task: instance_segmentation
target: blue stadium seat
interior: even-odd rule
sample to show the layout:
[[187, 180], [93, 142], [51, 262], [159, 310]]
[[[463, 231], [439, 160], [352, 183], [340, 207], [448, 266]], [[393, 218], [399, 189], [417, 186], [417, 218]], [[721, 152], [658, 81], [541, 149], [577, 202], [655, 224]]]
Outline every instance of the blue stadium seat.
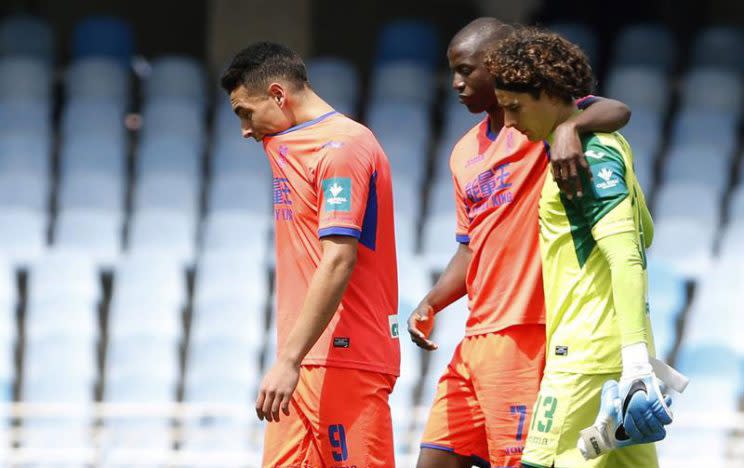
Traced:
[[728, 114], [737, 115], [741, 114], [744, 97], [744, 87], [737, 73], [716, 68], [705, 68], [701, 67], [693, 69], [686, 75], [682, 92], [682, 108], [691, 110], [719, 112]]
[[46, 244], [46, 217], [43, 212], [32, 209], [0, 207], [0, 254], [14, 267], [25, 267], [42, 253]]
[[646, 109], [659, 113], [665, 112], [670, 102], [669, 85], [663, 70], [645, 65], [626, 65], [614, 67], [608, 77], [605, 92], [609, 97], [623, 101], [635, 112], [636, 107]]
[[389, 159], [394, 180], [397, 182], [404, 180], [410, 181], [415, 189], [418, 189], [423, 181], [427, 171], [428, 158], [427, 157], [427, 142], [398, 135], [388, 135], [380, 139], [380, 143]]
[[462, 104], [458, 100], [457, 94], [447, 88], [447, 95], [443, 117], [444, 121], [444, 127], [442, 140], [453, 143], [457, 141], [467, 132], [478, 123], [482, 121], [485, 116], [485, 113], [476, 114], [472, 113]]
[[60, 151], [60, 168], [63, 178], [83, 179], [88, 175], [98, 178], [120, 179], [113, 183], [121, 189], [122, 182], [126, 181], [127, 151], [121, 136], [117, 137], [113, 135], [106, 136], [105, 130], [102, 134], [84, 134], [73, 136], [63, 141]]
[[145, 140], [140, 146], [137, 161], [137, 174], [141, 177], [157, 175], [162, 176], [172, 176], [181, 179], [190, 179], [196, 182], [201, 174], [202, 153], [201, 148], [194, 146], [191, 142], [182, 140], [174, 135], [169, 136], [153, 137]]
[[675, 144], [684, 145], [695, 143], [705, 143], [714, 144], [718, 147], [721, 154], [730, 155], [735, 150], [737, 138], [737, 127], [738, 121], [737, 116], [729, 113], [716, 112], [697, 110], [686, 110], [678, 113], [672, 127], [671, 139]]
[[0, 57], [0, 99], [13, 98], [36, 99], [50, 102], [52, 91], [52, 73], [48, 64], [38, 59], [30, 57]]
[[218, 378], [213, 377], [188, 380], [184, 394], [185, 401], [193, 403], [209, 403], [241, 405], [254, 404], [256, 389], [258, 383], [257, 378], [247, 381], [224, 375]]
[[206, 342], [213, 339], [230, 338], [244, 342], [254, 351], [259, 352], [263, 344], [265, 333], [263, 320], [266, 304], [266, 297], [256, 297], [254, 301], [243, 297], [233, 297], [227, 292], [224, 296], [208, 298], [201, 297], [199, 303], [195, 305], [191, 326], [190, 340], [191, 344]]
[[10, 176], [13, 174], [23, 173], [36, 175], [36, 177], [45, 178], [49, 176], [51, 163], [51, 149], [48, 140], [28, 133], [9, 133], [0, 133], [0, 173]]
[[628, 26], [621, 30], [614, 42], [612, 60], [614, 65], [641, 65], [659, 69], [667, 73], [671, 72], [676, 63], [678, 52], [678, 46], [674, 37], [668, 29], [659, 24], [637, 24]]
[[[91, 436], [91, 425], [92, 415], [91, 404], [84, 407], [87, 413], [84, 417], [78, 416], [70, 418], [58, 419], [48, 418], [50, 419], [24, 418], [20, 434], [21, 445], [24, 450], [39, 451], [51, 451], [79, 453], [93, 450], [93, 440]], [[60, 468], [77, 468], [79, 464], [61, 462], [54, 465]], [[45, 464], [32, 464], [29, 466], [40, 467]], [[80, 405], [76, 409], [80, 410]]]
[[214, 337], [214, 338], [191, 343], [189, 348], [188, 371], [188, 379], [197, 381], [212, 378], [227, 378], [232, 377], [247, 384], [255, 383], [259, 368], [259, 353], [254, 343], [245, 340], [228, 337]]
[[121, 146], [123, 152], [125, 139], [124, 114], [124, 107], [121, 102], [111, 98], [87, 97], [69, 99], [63, 111], [62, 116], [61, 132], [64, 140], [75, 139], [84, 136], [96, 136], [107, 139]]
[[[687, 279], [697, 279], [702, 277], [711, 269], [713, 259], [712, 254], [717, 230], [715, 226], [699, 219], [688, 212], [683, 215], [657, 216], [655, 220], [655, 228], [653, 244], [648, 253], [650, 261], [662, 261], [671, 266], [674, 270]], [[681, 233], [691, 233], [695, 232], [694, 236], [679, 235]], [[691, 196], [680, 202], [691, 201]]]
[[654, 178], [654, 167], [656, 152], [656, 147], [643, 144], [635, 144], [631, 143], [633, 154], [633, 163], [636, 177], [644, 192], [647, 197], [655, 189]]
[[390, 100], [395, 101], [410, 102], [424, 106], [431, 106], [437, 94], [435, 75], [427, 67], [415, 62], [396, 62], [379, 65], [373, 70], [371, 80], [371, 100], [376, 101]]
[[112, 269], [121, 253], [122, 245], [122, 213], [118, 211], [104, 211], [72, 208], [60, 211], [56, 221], [53, 244], [56, 248], [71, 249], [76, 249], [84, 252], [91, 257], [99, 269], [108, 270]]
[[139, 300], [171, 306], [185, 305], [186, 288], [185, 279], [181, 266], [168, 255], [148, 252], [137, 254], [127, 253], [120, 258], [115, 270], [111, 307], [117, 307], [115, 302], [122, 300], [130, 302]]
[[125, 68], [129, 67], [131, 58], [135, 51], [134, 36], [131, 26], [125, 21], [119, 18], [104, 16], [91, 16], [77, 23], [73, 32], [72, 45], [72, 54], [75, 60], [86, 57], [98, 57], [102, 56], [116, 59]]
[[198, 212], [199, 202], [199, 188], [196, 183], [197, 179], [192, 175], [160, 174], [154, 173], [150, 174], [144, 173], [135, 188], [133, 204], [135, 215], [144, 212], [155, 210], [168, 211], [176, 214], [188, 216], [194, 221]]
[[[439, 215], [452, 215], [454, 218], [455, 210], [455, 196], [453, 184], [451, 178], [448, 180], [440, 180], [430, 188], [427, 209], [428, 210], [427, 217]], [[454, 225], [452, 231], [454, 233]]]
[[741, 53], [734, 52], [744, 50], [744, 29], [727, 26], [711, 26], [701, 31], [694, 41], [692, 48], [692, 62], [694, 66], [710, 66], [727, 68], [735, 72], [744, 73], [744, 58]]
[[367, 120], [368, 126], [380, 140], [393, 136], [403, 136], [418, 141], [425, 141], [431, 138], [430, 119], [429, 112], [426, 107], [416, 103], [384, 100], [386, 101], [373, 101], [368, 109]]
[[163, 56], [153, 61], [150, 75], [145, 82], [145, 99], [160, 98], [173, 98], [188, 101], [202, 106], [206, 103], [205, 82], [205, 72], [201, 63], [192, 57], [173, 55], [169, 56]]
[[98, 337], [98, 306], [83, 298], [69, 297], [57, 297], [53, 299], [35, 299], [28, 302], [26, 309], [25, 334], [26, 344], [30, 345], [54, 337], [67, 337], [76, 338], [84, 342], [93, 343]]
[[97, 269], [91, 258], [83, 252], [73, 250], [51, 249], [30, 266], [28, 280], [28, 297], [31, 304], [37, 301], [48, 302], [63, 301], [68, 300], [89, 305], [93, 307], [97, 305], [101, 294]]
[[[663, 179], [665, 183], [683, 183], [687, 182], [706, 185], [708, 192], [719, 197], [727, 190], [727, 183], [731, 169], [731, 163], [729, 154], [723, 153], [713, 143], [700, 143], [684, 145], [676, 144], [671, 147], [663, 169]], [[704, 166], [706, 170], [700, 170]]]
[[178, 212], [170, 210], [150, 209], [140, 211], [131, 219], [127, 248], [131, 252], [155, 252], [172, 257], [174, 261], [178, 261], [184, 267], [190, 266], [194, 260], [196, 239], [196, 224], [192, 213]]
[[272, 203], [272, 189], [268, 178], [251, 176], [229, 175], [227, 174], [213, 179], [209, 189], [207, 203], [209, 213], [222, 211], [239, 212], [261, 215], [268, 214]]
[[269, 234], [272, 228], [271, 217], [239, 212], [218, 211], [205, 218], [203, 250], [214, 252], [216, 251], [231, 252], [239, 254], [251, 253], [257, 258], [263, 258], [267, 253], [269, 245]]
[[656, 197], [653, 213], [656, 220], [677, 217], [695, 220], [700, 223], [710, 224], [716, 227], [720, 217], [720, 213], [718, 194], [706, 184], [686, 181], [665, 183], [660, 189]]
[[4, 18], [0, 23], [0, 55], [7, 56], [30, 56], [50, 63], [54, 62], [54, 43], [53, 32], [49, 24], [41, 18], [32, 16], [19, 14]]
[[212, 300], [218, 298], [230, 298], [243, 300], [250, 304], [266, 304], [268, 300], [269, 285], [265, 262], [250, 255], [239, 256], [228, 252], [206, 252], [199, 260], [197, 264], [194, 298], [195, 304], [200, 304], [204, 301]]
[[[118, 338], [109, 342], [109, 347], [106, 357], [106, 379], [104, 399], [108, 401], [146, 401], [138, 400], [136, 396], [143, 396], [152, 390], [165, 399], [156, 401], [170, 401], [175, 398], [175, 386], [178, 380], [179, 370], [178, 348], [171, 339], [154, 334], [147, 335], [143, 334]], [[138, 382], [148, 386], [144, 381], [150, 378], [152, 386], [148, 388], [136, 389]]]
[[636, 147], [642, 147], [647, 148], [654, 153], [658, 150], [662, 140], [663, 134], [663, 112], [656, 111], [642, 106], [632, 108], [632, 117], [629, 123], [620, 132], [628, 141], [635, 152]]
[[740, 216], [730, 220], [723, 233], [720, 248], [720, 256], [723, 258], [729, 258], [741, 261], [744, 261], [744, 216]]
[[232, 125], [228, 132], [218, 135], [211, 156], [211, 166], [212, 174], [216, 177], [221, 177], [227, 175], [256, 176], [271, 179], [271, 171], [269, 162], [261, 144], [252, 140], [243, 138], [240, 134], [237, 125]]
[[145, 293], [138, 296], [119, 296], [111, 305], [109, 315], [109, 339], [116, 343], [123, 342], [131, 338], [155, 336], [160, 340], [171, 343], [175, 347], [181, 337], [182, 325], [180, 304], [164, 301], [159, 297], [155, 295], [149, 297]]
[[56, 336], [49, 336], [42, 340], [30, 342], [25, 348], [23, 367], [24, 380], [37, 381], [47, 386], [46, 390], [38, 389], [38, 396], [47, 392], [48, 398], [55, 398], [54, 386], [55, 382], [59, 385], [62, 380], [68, 381], [72, 384], [76, 382], [91, 386], [87, 399], [92, 400], [92, 386], [97, 376], [97, 363], [95, 342], [82, 340], [76, 336], [60, 334]]
[[342, 113], [351, 112], [347, 115], [354, 116], [360, 99], [360, 78], [353, 64], [346, 60], [336, 57], [317, 57], [307, 61], [308, 76], [312, 87], [321, 97]]
[[72, 171], [67, 175], [63, 175], [60, 185], [57, 202], [59, 209], [64, 210], [74, 209], [98, 211], [106, 211], [119, 216], [123, 215], [125, 196], [124, 179], [107, 174], [80, 170], [80, 171]]
[[[250, 449], [251, 431], [250, 426], [230, 421], [225, 422], [221, 421], [216, 423], [210, 420], [207, 424], [196, 421], [183, 422], [184, 430], [182, 446], [184, 451], [195, 451], [201, 453], [210, 453], [219, 454], [227, 452], [234, 452]], [[260, 460], [250, 461], [246, 458], [246, 463], [250, 466], [260, 466]]]
[[744, 221], [744, 184], [740, 184], [733, 192], [730, 199], [729, 204], [728, 212], [729, 220], [735, 222], [740, 222]]
[[425, 258], [426, 264], [434, 270], [442, 270], [447, 264], [457, 249], [457, 244], [455, 238], [456, 221], [454, 211], [449, 213], [433, 214], [427, 217], [423, 225], [422, 242], [422, 254]]
[[52, 118], [51, 120], [51, 103], [42, 97], [18, 97], [8, 96], [0, 100], [0, 133], [7, 134], [16, 134], [21, 133], [28, 134], [37, 139], [41, 139], [47, 142], [51, 147]]
[[115, 57], [92, 56], [77, 59], [68, 68], [65, 79], [65, 94], [67, 98], [72, 100], [81, 99], [105, 99], [113, 101], [120, 105], [124, 110], [128, 107], [131, 91], [131, 84], [128, 69], [121, 66]]
[[376, 55], [376, 64], [399, 61], [415, 61], [432, 70], [440, 60], [442, 53], [439, 42], [438, 32], [433, 24], [422, 20], [406, 20], [403, 19], [389, 22], [384, 25], [377, 38]]
[[648, 264], [649, 300], [651, 321], [652, 323], [657, 353], [662, 359], [668, 356], [676, 340], [676, 321], [686, 304], [686, 288], [684, 279], [669, 266], [660, 261], [652, 261]]
[[146, 102], [143, 113], [143, 125], [141, 141], [160, 138], [167, 136], [172, 136], [192, 144], [197, 150], [202, 151], [205, 139], [205, 128], [204, 113], [201, 104], [182, 99], [163, 97], [161, 98], [153, 98]]
[[585, 24], [569, 22], [561, 22], [548, 25], [548, 29], [562, 36], [572, 42], [580, 46], [590, 60], [592, 67], [596, 69], [599, 57], [599, 41], [595, 32], [592, 28]]
[[[153, 374], [137, 375], [131, 376], [127, 375], [114, 377], [108, 379], [105, 387], [105, 401], [111, 403], [130, 403], [163, 404], [175, 401], [176, 382], [170, 378], [166, 378], [153, 371]], [[151, 359], [158, 359], [157, 355], [153, 355]], [[175, 366], [176, 362], [169, 363]]]

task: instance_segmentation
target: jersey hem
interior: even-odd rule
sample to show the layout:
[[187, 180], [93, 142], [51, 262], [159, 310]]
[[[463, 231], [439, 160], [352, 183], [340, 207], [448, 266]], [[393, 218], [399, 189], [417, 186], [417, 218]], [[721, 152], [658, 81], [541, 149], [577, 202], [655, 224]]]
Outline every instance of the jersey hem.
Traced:
[[318, 366], [325, 367], [346, 368], [392, 375], [398, 377], [400, 374], [400, 370], [383, 366], [369, 365], [371, 364], [355, 361], [346, 361], [322, 359], [314, 359], [304, 359], [301, 364], [301, 366]]
[[588, 375], [595, 375], [612, 374], [621, 373], [622, 369], [622, 365], [618, 366], [604, 368], [590, 369], [583, 369], [572, 367], [551, 367], [546, 362], [544, 373], [552, 372], [561, 373], [571, 374]]
[[465, 337], [475, 336], [497, 332], [501, 331], [514, 326], [529, 325], [545, 325], [545, 321], [544, 320], [540, 321], [527, 321], [523, 322], [501, 323], [494, 324], [480, 327], [472, 328], [466, 328]]

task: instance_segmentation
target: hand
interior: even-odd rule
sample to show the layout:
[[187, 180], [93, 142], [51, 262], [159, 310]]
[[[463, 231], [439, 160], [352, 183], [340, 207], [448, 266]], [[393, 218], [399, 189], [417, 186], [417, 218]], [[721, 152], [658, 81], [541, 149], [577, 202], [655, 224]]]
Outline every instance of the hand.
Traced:
[[583, 189], [579, 172], [579, 168], [587, 174], [589, 181], [593, 180], [592, 175], [585, 157], [579, 134], [570, 122], [565, 122], [556, 128], [550, 151], [552, 173], [557, 184], [562, 192], [571, 200], [575, 194], [580, 199], [583, 195]]
[[428, 339], [434, 327], [434, 312], [431, 306], [422, 303], [410, 314], [408, 321], [408, 331], [413, 342], [425, 350], [430, 351], [438, 349], [438, 345], [432, 341]]
[[620, 379], [619, 385], [619, 396], [622, 400], [625, 411], [623, 418], [623, 426], [625, 431], [630, 438], [638, 441], [653, 442], [664, 439], [666, 433], [664, 426], [672, 422], [672, 414], [669, 408], [671, 404], [671, 398], [663, 393], [662, 389], [663, 385], [652, 372], [646, 375]]
[[298, 383], [299, 377], [299, 365], [295, 364], [288, 360], [280, 358], [265, 375], [261, 384], [256, 402], [256, 412], [259, 420], [265, 419], [269, 422], [275, 421], [279, 422], [279, 412], [280, 408], [285, 415], [289, 416], [289, 406], [292, 395]]

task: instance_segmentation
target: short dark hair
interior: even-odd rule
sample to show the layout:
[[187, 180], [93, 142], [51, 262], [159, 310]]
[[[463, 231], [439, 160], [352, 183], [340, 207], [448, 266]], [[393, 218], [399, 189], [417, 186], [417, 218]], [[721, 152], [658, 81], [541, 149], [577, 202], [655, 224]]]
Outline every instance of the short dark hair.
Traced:
[[594, 80], [591, 67], [585, 54], [579, 47], [557, 34], [531, 27], [522, 27], [516, 29], [510, 36], [499, 43], [487, 55], [485, 62], [486, 68], [493, 77], [497, 88], [509, 91], [530, 93], [533, 97], [538, 98], [541, 90], [553, 97], [560, 98], [567, 103], [591, 93], [594, 87]]
[[221, 76], [221, 86], [229, 94], [241, 85], [251, 89], [255, 89], [267, 86], [270, 80], [281, 78], [286, 80], [300, 88], [308, 83], [306, 67], [301, 57], [296, 52], [285, 45], [265, 41], [253, 44], [238, 53]]

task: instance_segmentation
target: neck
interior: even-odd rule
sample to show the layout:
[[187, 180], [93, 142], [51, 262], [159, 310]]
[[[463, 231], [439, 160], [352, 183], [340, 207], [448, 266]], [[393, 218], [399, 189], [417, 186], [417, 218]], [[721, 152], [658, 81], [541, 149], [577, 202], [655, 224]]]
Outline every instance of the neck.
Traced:
[[308, 88], [297, 95], [294, 105], [286, 111], [293, 127], [294, 126], [313, 120], [333, 110], [332, 106], [319, 97], [314, 91]]
[[493, 105], [495, 106], [487, 110], [487, 113], [489, 117], [489, 124], [491, 132], [495, 135], [503, 128], [504, 124], [504, 115], [502, 109], [497, 105]]
[[560, 106], [557, 110], [556, 116], [556, 120], [551, 131], [551, 135], [559, 125], [563, 123], [567, 120], [572, 117], [573, 114], [577, 112], [575, 104], [571, 103], [567, 103]]

